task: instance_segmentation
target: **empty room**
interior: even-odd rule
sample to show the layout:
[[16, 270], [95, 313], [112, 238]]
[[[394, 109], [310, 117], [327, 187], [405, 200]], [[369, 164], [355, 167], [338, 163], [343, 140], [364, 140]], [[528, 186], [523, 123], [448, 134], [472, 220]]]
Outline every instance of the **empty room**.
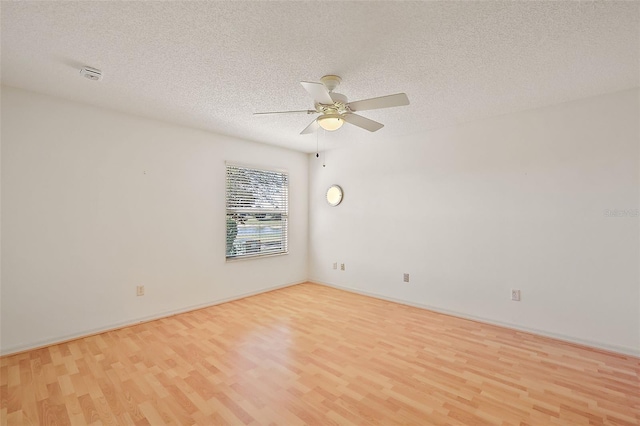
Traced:
[[1, 1], [0, 10], [1, 281], [0, 286], [0, 425], [640, 425], [640, 2], [267, 1], [72, 1]]

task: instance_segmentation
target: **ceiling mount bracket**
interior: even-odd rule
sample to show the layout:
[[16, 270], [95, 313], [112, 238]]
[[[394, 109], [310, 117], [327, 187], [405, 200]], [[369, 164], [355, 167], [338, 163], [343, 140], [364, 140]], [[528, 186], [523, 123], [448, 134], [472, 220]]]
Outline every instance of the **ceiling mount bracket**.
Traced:
[[341, 79], [339, 76], [335, 75], [325, 75], [319, 80], [322, 82], [329, 92], [331, 92], [341, 83]]

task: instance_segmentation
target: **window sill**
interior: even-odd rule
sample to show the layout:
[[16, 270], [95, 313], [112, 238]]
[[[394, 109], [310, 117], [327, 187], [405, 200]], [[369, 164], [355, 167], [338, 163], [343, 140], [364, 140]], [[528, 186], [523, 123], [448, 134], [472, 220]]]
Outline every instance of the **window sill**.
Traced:
[[241, 261], [259, 259], [275, 257], [288, 255], [290, 253], [286, 252], [282, 252], [284, 253], [278, 253], [258, 255], [245, 256], [233, 257], [226, 257], [224, 262], [231, 263], [237, 262]]

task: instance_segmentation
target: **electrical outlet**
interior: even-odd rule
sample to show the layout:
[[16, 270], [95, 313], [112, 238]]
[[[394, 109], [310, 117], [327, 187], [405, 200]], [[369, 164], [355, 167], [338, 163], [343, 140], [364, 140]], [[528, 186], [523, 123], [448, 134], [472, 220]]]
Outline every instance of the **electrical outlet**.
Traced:
[[343, 263], [341, 263], [340, 266], [341, 271], [345, 271], [345, 264]]
[[336, 270], [337, 270], [337, 262], [334, 262], [333, 265], [333, 269]]
[[511, 300], [514, 301], [520, 301], [521, 299], [521, 293], [519, 289], [512, 289], [511, 292]]
[[409, 273], [404, 273], [403, 276], [403, 280], [406, 284], [407, 283], [410, 281], [409, 278]]
[[139, 285], [141, 286], [137, 286], [136, 291], [136, 295], [139, 296], [144, 296], [145, 292], [145, 290], [144, 285]]

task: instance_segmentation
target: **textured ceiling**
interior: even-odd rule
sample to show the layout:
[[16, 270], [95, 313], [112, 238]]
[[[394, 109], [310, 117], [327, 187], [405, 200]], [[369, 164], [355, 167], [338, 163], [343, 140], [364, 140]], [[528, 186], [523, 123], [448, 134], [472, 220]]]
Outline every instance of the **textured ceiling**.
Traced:
[[[1, 2], [1, 75], [3, 84], [243, 138], [309, 152], [316, 150], [316, 136], [298, 134], [315, 116], [252, 116], [253, 112], [312, 108], [312, 101], [300, 85], [301, 80], [318, 81], [323, 74], [338, 74], [344, 79], [338, 91], [353, 101], [405, 91], [412, 105], [361, 113], [386, 125], [375, 134], [347, 125], [337, 132], [320, 136], [321, 144], [328, 148], [380, 139], [389, 140], [433, 128], [639, 86], [640, 70], [640, 2], [153, 2]], [[83, 64], [101, 69], [105, 78], [99, 83], [78, 76]]]

